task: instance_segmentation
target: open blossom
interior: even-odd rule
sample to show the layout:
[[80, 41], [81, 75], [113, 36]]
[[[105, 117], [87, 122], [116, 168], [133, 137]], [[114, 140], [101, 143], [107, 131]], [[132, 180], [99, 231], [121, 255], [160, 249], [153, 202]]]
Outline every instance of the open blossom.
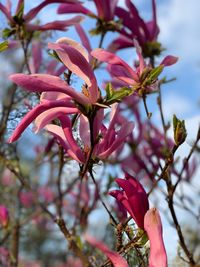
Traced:
[[[142, 90], [142, 94], [157, 88], [157, 79], [158, 75], [152, 75], [152, 71], [155, 70], [150, 65], [146, 63], [142, 55], [141, 49], [136, 39], [134, 42], [136, 47], [136, 51], [139, 59], [139, 63], [137, 67], [133, 69], [123, 60], [115, 54], [100, 48], [96, 49], [92, 51], [91, 55], [100, 61], [108, 63], [109, 72], [110, 72], [112, 76], [123, 82], [127, 85], [131, 87], [138, 92]], [[172, 65], [176, 63], [179, 58], [172, 56], [166, 56], [160, 64], [160, 68], [159, 73], [161, 72], [164, 67]]]
[[126, 9], [121, 7], [117, 7], [115, 13], [122, 21], [123, 28], [120, 31], [120, 36], [114, 40], [110, 46], [115, 50], [125, 48], [132, 47], [135, 45], [133, 39], [137, 39], [142, 49], [143, 55], [146, 57], [156, 54], [160, 54], [160, 45], [156, 42], [159, 32], [159, 28], [157, 24], [156, 9], [156, 5], [155, 0], [152, 0], [152, 20], [147, 22], [143, 20], [134, 4], [133, 4], [131, 0], [125, 0]]
[[79, 1], [73, 3], [72, 1], [67, 1], [59, 6], [58, 11], [59, 14], [68, 13], [80, 13], [92, 17], [106, 21], [110, 21], [113, 20], [115, 14], [115, 10], [118, 2], [118, 0], [114, 0], [110, 1], [106, 0], [94, 0], [94, 3], [96, 7], [97, 11], [97, 15], [93, 12], [87, 8]]
[[9, 220], [9, 212], [7, 208], [3, 205], [0, 205], [0, 225], [1, 225], [5, 228], [7, 227]]
[[[71, 157], [80, 163], [85, 163], [89, 154], [91, 147], [91, 138], [89, 122], [87, 117], [81, 114], [79, 120], [79, 132], [81, 147], [75, 139], [72, 133], [72, 124], [70, 118], [67, 116], [58, 116], [61, 123], [61, 126], [51, 124], [47, 124], [48, 120], [45, 114], [39, 116], [36, 121], [36, 126], [39, 131], [43, 127], [57, 138], [61, 144]], [[127, 137], [132, 131], [134, 126], [133, 122], [129, 122], [125, 120], [122, 125], [118, 124], [118, 115], [119, 111], [116, 106], [114, 106], [110, 123], [108, 127], [105, 126], [103, 122], [104, 116], [104, 110], [100, 109], [97, 113], [94, 119], [93, 130], [93, 137], [94, 141], [92, 157], [94, 159], [106, 159], [124, 143]], [[117, 131], [116, 128], [116, 124], [121, 126]]]
[[167, 257], [165, 248], [162, 235], [162, 224], [159, 213], [156, 208], [153, 208], [148, 211], [147, 212], [144, 218], [144, 227], [150, 241], [150, 250], [149, 263], [149, 267], [167, 267]]
[[[57, 3], [63, 3], [67, 1], [63, 0], [46, 0], [29, 11], [25, 14], [23, 14], [24, 8], [24, 0], [19, 0], [14, 15], [12, 15], [11, 10], [12, 6], [10, 4], [4, 5], [0, 2], [0, 11], [6, 16], [13, 31], [15, 31], [17, 27], [15, 26], [19, 25], [21, 28], [22, 22], [24, 26], [25, 24], [25, 29], [30, 32], [31, 31], [40, 31], [55, 30], [59, 30], [63, 31], [67, 29], [68, 26], [74, 25], [81, 22], [83, 18], [84, 17], [78, 16], [74, 17], [68, 20], [56, 21], [50, 22], [43, 25], [39, 25], [32, 23], [31, 22], [43, 8], [50, 4]], [[77, 0], [70, 0], [70, 2], [77, 2]], [[7, 2], [10, 3], [10, 1]]]
[[[10, 79], [18, 85], [29, 91], [36, 92], [41, 92], [40, 103], [27, 114], [20, 123], [14, 132], [9, 141], [12, 142], [16, 141], [20, 136], [23, 131], [27, 128], [29, 124], [33, 122], [38, 116], [43, 114], [38, 121], [42, 120], [44, 125], [40, 125], [40, 129], [49, 122], [56, 118], [61, 117], [61, 115], [74, 114], [81, 112], [77, 108], [75, 102], [81, 105], [91, 105], [96, 102], [99, 96], [98, 88], [96, 79], [92, 69], [89, 63], [87, 52], [79, 43], [65, 37], [54, 44], [49, 45], [54, 48], [67, 68], [84, 80], [86, 84], [84, 86], [86, 93], [76, 91], [76, 90], [59, 77], [47, 74], [33, 74], [29, 75], [25, 74], [14, 74], [10, 76]], [[86, 89], [87, 85], [88, 89]]]
[[139, 228], [144, 229], [144, 217], [149, 208], [149, 204], [147, 195], [144, 189], [140, 183], [134, 178], [128, 174], [126, 174], [125, 177], [126, 179], [117, 178], [115, 180], [117, 183], [122, 189], [123, 190], [114, 190], [109, 192], [109, 194], [117, 199], [117, 201], [121, 203], [126, 210], [127, 210], [138, 226]]

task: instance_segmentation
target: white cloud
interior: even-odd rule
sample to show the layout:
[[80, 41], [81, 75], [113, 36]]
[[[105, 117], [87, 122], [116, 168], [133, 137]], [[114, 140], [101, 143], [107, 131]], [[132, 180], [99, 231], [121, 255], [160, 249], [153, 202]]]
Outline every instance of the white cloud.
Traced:
[[200, 21], [199, 11], [200, 9], [200, 1], [198, 0], [189, 1], [185, 0], [170, 0], [160, 4], [158, 10], [158, 20], [161, 31], [159, 37], [162, 43], [173, 52], [180, 56], [182, 60], [188, 63], [195, 62], [195, 64], [200, 61], [199, 49], [200, 41], [199, 27]]

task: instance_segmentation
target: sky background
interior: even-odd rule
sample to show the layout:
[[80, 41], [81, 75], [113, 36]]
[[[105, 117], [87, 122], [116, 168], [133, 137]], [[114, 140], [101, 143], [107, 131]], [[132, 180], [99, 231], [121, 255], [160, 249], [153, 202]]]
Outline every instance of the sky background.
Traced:
[[[169, 54], [180, 57], [177, 64], [165, 70], [164, 73], [169, 78], [176, 77], [177, 80], [163, 87], [163, 102], [165, 117], [170, 121], [174, 113], [179, 117], [186, 120], [186, 126], [188, 133], [187, 141], [184, 145], [177, 153], [182, 157], [188, 153], [191, 143], [195, 138], [196, 133], [200, 120], [200, 96], [199, 92], [200, 84], [200, 31], [199, 27], [200, 23], [200, 0], [157, 0], [157, 8], [158, 24], [160, 28], [159, 40], [166, 49], [163, 53], [163, 56]], [[175, 232], [163, 216], [164, 225], [164, 234], [168, 253], [175, 255], [175, 249], [177, 237]], [[68, 15], [56, 16], [56, 7], [58, 6], [53, 4], [39, 13], [39, 17], [43, 22], [47, 22], [58, 19], [70, 18]], [[136, 0], [132, 2], [140, 9], [140, 13], [146, 21], [151, 19], [151, 0]], [[153, 119], [155, 123], [160, 124], [160, 120], [159, 115], [155, 107], [156, 99], [152, 96], [148, 101], [149, 108], [153, 113]], [[132, 64], [135, 54], [134, 50], [129, 49], [119, 53], [128, 63]], [[79, 40], [72, 29], [66, 33], [56, 33], [53, 37], [53, 41], [60, 37], [67, 36]], [[28, 10], [42, 1], [36, 0], [34, 1], [25, 1], [29, 4], [25, 8]], [[178, 211], [181, 216], [182, 223], [191, 219], [188, 214]], [[86, 20], [83, 24], [86, 29], [91, 29], [91, 20]], [[193, 183], [199, 186], [198, 173]], [[92, 39], [93, 49], [97, 44], [97, 39]], [[124, 6], [125, 0], [119, 0], [121, 6]], [[93, 5], [90, 1], [87, 6], [93, 9]], [[109, 35], [104, 43], [106, 44], [110, 38]], [[0, 13], [0, 19], [2, 25], [1, 15]], [[14, 0], [11, 3], [16, 4]], [[0, 70], [2, 73], [2, 65]], [[160, 61], [163, 60], [161, 56]], [[185, 190], [189, 190], [187, 187]]]

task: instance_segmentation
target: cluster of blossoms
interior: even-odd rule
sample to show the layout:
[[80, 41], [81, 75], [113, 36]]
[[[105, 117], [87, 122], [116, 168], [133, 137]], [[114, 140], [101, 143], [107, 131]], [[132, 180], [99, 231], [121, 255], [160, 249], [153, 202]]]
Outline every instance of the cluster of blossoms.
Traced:
[[[0, 11], [8, 18], [9, 28], [3, 31], [5, 36], [12, 37], [22, 45], [28, 74], [18, 73], [10, 75], [10, 80], [20, 88], [29, 93], [33, 93], [38, 97], [39, 103], [32, 107], [27, 99], [25, 103], [29, 110], [12, 133], [8, 142], [13, 143], [19, 139], [28, 126], [34, 123], [33, 131], [37, 133], [43, 130], [49, 133], [51, 138], [46, 146], [44, 154], [52, 150], [53, 145], [58, 144], [58, 156], [61, 162], [57, 181], [58, 191], [52, 190], [51, 183], [46, 183], [31, 191], [29, 186], [20, 188], [18, 195], [20, 206], [29, 210], [38, 205], [53, 217], [51, 212], [47, 210], [48, 205], [55, 204], [57, 211], [57, 217], [53, 218], [69, 242], [69, 245], [80, 259], [68, 258], [67, 266], [94, 266], [85, 264], [85, 256], [80, 253], [80, 247], [70, 233], [63, 222], [63, 213], [69, 214], [75, 218], [75, 227], [79, 218], [80, 228], [86, 229], [88, 225], [88, 218], [90, 214], [97, 206], [98, 200], [102, 203], [115, 223], [116, 228], [120, 225], [128, 225], [129, 221], [133, 219], [136, 232], [137, 244], [144, 245], [141, 240], [145, 236], [150, 242], [149, 267], [167, 267], [167, 257], [162, 234], [162, 224], [158, 208], [150, 208], [148, 195], [140, 182], [145, 179], [153, 184], [155, 180], [155, 176], [161, 165], [160, 160], [165, 161], [173, 148], [185, 141], [184, 122], [176, 121], [176, 135], [175, 142], [163, 135], [160, 130], [149, 121], [142, 122], [138, 106], [141, 99], [145, 100], [148, 94], [155, 93], [159, 90], [160, 82], [160, 75], [164, 68], [177, 63], [177, 57], [167, 56], [156, 66], [154, 58], [162, 53], [162, 46], [157, 40], [159, 29], [157, 24], [155, 0], [152, 0], [153, 19], [149, 22], [145, 22], [139, 14], [134, 4], [129, 0], [125, 0], [125, 8], [120, 7], [117, 0], [94, 0], [96, 12], [92, 11], [81, 2], [77, 0], [46, 0], [28, 12], [24, 15], [24, 0], [19, 0], [13, 16], [11, 12], [11, 4], [9, 0], [6, 5], [0, 4]], [[118, 222], [111, 214], [102, 199], [100, 189], [104, 182], [97, 183], [94, 177], [95, 167], [108, 163], [119, 164], [121, 169], [125, 174], [125, 178], [117, 178], [112, 180], [107, 189], [106, 194], [114, 197], [117, 208]], [[83, 44], [67, 37], [65, 32], [56, 42], [49, 42], [47, 47], [53, 59], [47, 64], [42, 55], [42, 45], [35, 36], [35, 32], [41, 32], [51, 30], [65, 31], [70, 26], [74, 26]], [[42, 25], [32, 22], [38, 13], [48, 5], [59, 3], [58, 14], [81, 14], [67, 20], [55, 21]], [[115, 267], [128, 267], [128, 262], [121, 255], [125, 250], [115, 252], [111, 250], [102, 242], [97, 240], [86, 233], [82, 239], [103, 252], [110, 260]], [[61, 179], [62, 169], [68, 160], [73, 160], [79, 168], [78, 181], [74, 183], [71, 189], [64, 191], [61, 185]], [[96, 27], [91, 31], [93, 35], [101, 34], [101, 39], [99, 47], [93, 50], [89, 39], [80, 24], [86, 15], [96, 21]], [[132, 67], [116, 54], [117, 50], [132, 47], [136, 50], [137, 60]], [[111, 77], [109, 83], [99, 84], [96, 70], [103, 64]], [[9, 225], [9, 211], [4, 205], [0, 205], [0, 227], [6, 229]], [[120, 35], [115, 40], [110, 42], [107, 49], [102, 48], [103, 39], [107, 33], [115, 31]], [[48, 228], [45, 218], [41, 218], [36, 215], [33, 220], [38, 225], [44, 225]], [[119, 188], [110, 192], [110, 185], [115, 181]], [[192, 170], [188, 166], [186, 177], [195, 171], [195, 165]], [[27, 52], [30, 43], [32, 56], [28, 59]], [[91, 179], [94, 183], [95, 189], [91, 189], [89, 182]], [[73, 84], [73, 76], [80, 80], [77, 84]], [[8, 180], [4, 180], [6, 184], [13, 188]], [[134, 129], [135, 125], [138, 130], [137, 135]], [[172, 168], [172, 173], [176, 174], [176, 170]], [[44, 63], [45, 69], [40, 68]], [[11, 169], [16, 174], [17, 170]], [[180, 128], [182, 134], [180, 138]]]

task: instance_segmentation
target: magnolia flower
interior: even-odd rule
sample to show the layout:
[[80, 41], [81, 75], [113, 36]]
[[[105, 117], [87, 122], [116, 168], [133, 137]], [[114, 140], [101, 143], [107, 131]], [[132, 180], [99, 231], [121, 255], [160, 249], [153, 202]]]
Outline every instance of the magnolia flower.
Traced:
[[150, 250], [149, 263], [149, 267], [167, 267], [167, 257], [165, 248], [162, 235], [162, 224], [159, 213], [156, 208], [153, 208], [148, 211], [147, 212], [144, 218], [144, 228], [147, 233], [148, 237], [150, 241]]
[[93, 50], [91, 55], [100, 61], [108, 63], [109, 71], [112, 76], [123, 82], [129, 86], [133, 87], [137, 92], [142, 91], [142, 93], [150, 91], [153, 89], [157, 88], [157, 83], [156, 83], [158, 75], [159, 75], [164, 67], [169, 66], [177, 62], [178, 58], [173, 56], [168, 56], [164, 58], [159, 67], [153, 69], [150, 65], [146, 64], [142, 55], [140, 46], [139, 46], [137, 41], [135, 40], [136, 51], [139, 59], [139, 64], [134, 70], [123, 60], [115, 54], [100, 48]]
[[114, 190], [109, 192], [109, 194], [117, 199], [129, 213], [134, 220], [138, 226], [139, 228], [144, 229], [144, 217], [149, 208], [149, 204], [147, 195], [144, 189], [140, 183], [134, 178], [128, 174], [126, 174], [125, 177], [126, 179], [117, 178], [115, 180], [117, 183], [123, 190]]
[[128, 264], [126, 260], [120, 255], [118, 253], [111, 250], [102, 242], [98, 240], [95, 239], [95, 238], [88, 235], [85, 235], [84, 237], [86, 241], [92, 245], [93, 246], [102, 251], [102, 253], [106, 255], [110, 260], [112, 263], [114, 267], [128, 267]]
[[134, 45], [133, 39], [137, 39], [137, 40], [142, 48], [143, 56], [149, 56], [152, 54], [148, 54], [147, 47], [150, 43], [154, 50], [149, 52], [158, 53], [160, 52], [160, 44], [156, 43], [157, 37], [159, 33], [159, 28], [157, 24], [156, 11], [156, 7], [155, 0], [152, 0], [152, 9], [153, 17], [151, 21], [147, 22], [143, 20], [134, 4], [130, 0], [126, 0], [126, 9], [120, 8], [122, 7], [117, 7], [115, 13], [122, 21], [123, 27], [120, 31], [120, 36], [112, 42], [110, 46], [115, 50], [124, 48], [133, 47]]
[[[84, 92], [78, 92], [59, 77], [47, 74], [33, 74], [29, 75], [25, 74], [14, 74], [10, 76], [10, 79], [18, 85], [29, 91], [36, 92], [42, 92], [40, 99], [40, 104], [34, 108], [25, 116], [16, 129], [9, 140], [9, 142], [13, 142], [17, 140], [25, 129], [37, 118], [38, 118], [38, 122], [37, 131], [42, 128], [49, 122], [56, 118], [63, 116], [60, 115], [73, 114], [81, 112], [76, 108], [76, 103], [83, 106], [95, 104], [99, 97], [99, 93], [96, 79], [93, 71], [90, 65], [87, 52], [79, 43], [67, 38], [61, 38], [55, 43], [49, 44], [50, 48], [54, 49], [67, 68], [84, 80], [86, 84], [84, 87]], [[44, 124], [39, 124], [41, 120]], [[56, 124], [53, 129], [56, 130]], [[40, 113], [42, 116], [39, 118]], [[68, 121], [67, 124], [69, 126]], [[57, 136], [61, 134], [57, 134]]]
[[[0, 9], [2, 12], [7, 18], [10, 24], [11, 28], [10, 32], [15, 32], [17, 27], [15, 26], [18, 25], [21, 27], [22, 23], [25, 27], [26, 31], [30, 32], [31, 31], [38, 31], [57, 30], [62, 30], [60, 31], [66, 30], [68, 26], [74, 25], [81, 22], [83, 18], [84, 17], [78, 16], [68, 20], [59, 21], [55, 21], [42, 25], [38, 25], [30, 23], [42, 9], [46, 6], [50, 4], [57, 3], [64, 3], [67, 1], [65, 0], [46, 0], [29, 11], [27, 12], [29, 13], [24, 14], [24, 0], [19, 0], [14, 15], [11, 14], [11, 10], [12, 6], [11, 7], [10, 2], [9, 0], [7, 5], [2, 5], [4, 4], [0, 3]], [[70, 0], [67, 2], [72, 2], [74, 3], [78, 1], [76, 0]]]
[[96, 7], [97, 11], [97, 15], [87, 8], [80, 2], [78, 1], [73, 3], [72, 1], [65, 1], [69, 3], [67, 3], [61, 4], [58, 9], [58, 13], [60, 14], [67, 13], [80, 13], [92, 17], [106, 21], [110, 21], [113, 20], [115, 14], [115, 10], [118, 2], [118, 0], [114, 0], [110, 1], [106, 0], [94, 0], [94, 3]]
[[[108, 128], [103, 124], [104, 114], [103, 108], [96, 112], [93, 125], [93, 140], [94, 140], [92, 156], [91, 156], [94, 160], [99, 159], [103, 160], [108, 158], [112, 153], [122, 146], [125, 141], [127, 137], [132, 131], [134, 126], [133, 122], [128, 122], [125, 119], [121, 125], [120, 129], [116, 130], [115, 129], [117, 123], [119, 125], [118, 121], [118, 117], [119, 111], [115, 105], [113, 109], [111, 120]], [[79, 133], [81, 146], [79, 146], [72, 133], [72, 127], [71, 120], [66, 116], [58, 116], [62, 126], [51, 125], [53, 124], [47, 124], [48, 120], [46, 118], [46, 114], [40, 115], [41, 119], [39, 118], [37, 119], [36, 124], [39, 130], [42, 126], [43, 127], [57, 138], [70, 156], [74, 159], [80, 163], [86, 163], [91, 147], [91, 138], [89, 122], [87, 117], [82, 114], [80, 115], [79, 124]]]
[[1, 205], [0, 206], [0, 225], [2, 225], [2, 227], [6, 228], [8, 224], [9, 220], [9, 212], [7, 208], [5, 206]]

